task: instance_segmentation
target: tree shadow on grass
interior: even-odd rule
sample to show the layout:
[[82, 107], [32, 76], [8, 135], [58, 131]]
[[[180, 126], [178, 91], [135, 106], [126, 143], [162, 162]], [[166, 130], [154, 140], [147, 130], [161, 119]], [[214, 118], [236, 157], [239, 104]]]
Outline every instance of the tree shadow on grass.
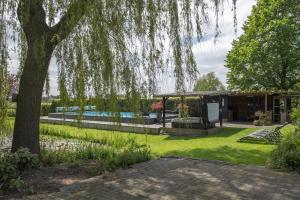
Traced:
[[204, 148], [206, 147], [184, 150], [176, 150], [170, 151], [165, 153], [166, 156], [177, 156], [193, 158], [198, 158], [214, 160], [220, 160], [238, 164], [245, 164], [264, 165], [270, 153], [269, 151], [264, 151], [257, 149], [246, 150], [244, 149], [233, 148], [225, 145], [220, 147], [214, 148]]
[[[224, 138], [232, 136], [241, 132], [242, 131], [246, 130], [246, 128], [229, 128], [225, 127], [227, 128], [218, 128], [218, 129], [214, 134], [201, 136], [172, 136], [170, 135], [163, 140], [190, 140], [200, 138], [220, 138], [224, 137]], [[250, 130], [249, 134], [251, 132]]]

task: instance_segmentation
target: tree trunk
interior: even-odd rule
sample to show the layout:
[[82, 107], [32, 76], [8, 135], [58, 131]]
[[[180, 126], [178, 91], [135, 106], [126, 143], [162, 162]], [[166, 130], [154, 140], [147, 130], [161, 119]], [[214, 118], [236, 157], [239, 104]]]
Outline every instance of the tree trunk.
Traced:
[[83, 15], [88, 4], [89, 0], [80, 0], [72, 1], [67, 12], [54, 27], [49, 27], [46, 22], [46, 14], [43, 7], [43, 1], [39, 0], [32, 0], [28, 1], [19, 1], [17, 12], [20, 24], [25, 34], [28, 46], [27, 55], [20, 82], [18, 99], [17, 100], [17, 107], [13, 138], [12, 149], [13, 152], [17, 150], [21, 147], [28, 148], [31, 153], [40, 154], [39, 135], [39, 125], [41, 104], [43, 89], [50, 62], [51, 56], [56, 45], [68, 36]]
[[43, 89], [51, 57], [53, 51], [53, 47], [47, 43], [45, 37], [40, 37], [42, 38], [36, 39], [32, 42], [28, 41], [28, 52], [20, 82], [18, 99], [17, 100], [17, 107], [13, 138], [12, 149], [13, 152], [17, 150], [21, 147], [28, 148], [31, 153], [38, 154], [40, 153], [39, 136], [39, 130], [40, 112]]

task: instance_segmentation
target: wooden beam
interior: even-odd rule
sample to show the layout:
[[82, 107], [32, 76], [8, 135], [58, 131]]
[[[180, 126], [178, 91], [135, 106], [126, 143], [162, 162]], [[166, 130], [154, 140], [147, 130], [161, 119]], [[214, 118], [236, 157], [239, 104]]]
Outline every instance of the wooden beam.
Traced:
[[219, 96], [219, 119], [220, 127], [223, 127], [223, 121], [222, 106], [222, 98], [223, 97]]
[[267, 113], [268, 109], [268, 94], [265, 94], [265, 113]]
[[207, 111], [207, 102], [205, 96], [203, 99], [203, 106], [202, 110], [203, 108], [203, 113], [202, 114], [204, 126], [204, 130], [207, 130], [207, 117], [208, 119], [207, 114], [208, 114]]
[[166, 125], [165, 114], [166, 114], [165, 111], [166, 109], [165, 108], [166, 106], [165, 105], [167, 98], [165, 97], [163, 97], [163, 125], [164, 129]]

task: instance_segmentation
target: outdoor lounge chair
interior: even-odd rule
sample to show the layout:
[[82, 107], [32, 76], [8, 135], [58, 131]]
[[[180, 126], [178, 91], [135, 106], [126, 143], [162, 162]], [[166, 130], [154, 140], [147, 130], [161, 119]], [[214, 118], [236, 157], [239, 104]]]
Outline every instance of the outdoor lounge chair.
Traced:
[[279, 126], [278, 126], [274, 129], [261, 129], [254, 132], [238, 140], [240, 142], [259, 143], [266, 143], [275, 144], [279, 143], [282, 137], [282, 134], [280, 130], [284, 127], [290, 123], [287, 122], [283, 124]]

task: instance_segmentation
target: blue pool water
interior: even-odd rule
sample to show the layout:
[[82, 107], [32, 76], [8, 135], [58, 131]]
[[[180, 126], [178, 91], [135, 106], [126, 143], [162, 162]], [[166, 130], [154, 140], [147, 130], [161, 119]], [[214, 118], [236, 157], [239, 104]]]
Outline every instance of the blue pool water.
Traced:
[[[105, 112], [101, 111], [103, 112], [90, 111], [87, 111], [83, 112], [83, 115], [86, 116], [94, 116], [109, 117], [113, 116], [113, 112]], [[123, 118], [135, 118], [135, 113], [133, 112], [120, 112], [120, 117]], [[156, 118], [156, 113], [150, 113], [149, 118]], [[73, 115], [72, 114], [76, 115], [79, 113], [75, 112], [67, 112], [64, 114], [69, 114]]]

